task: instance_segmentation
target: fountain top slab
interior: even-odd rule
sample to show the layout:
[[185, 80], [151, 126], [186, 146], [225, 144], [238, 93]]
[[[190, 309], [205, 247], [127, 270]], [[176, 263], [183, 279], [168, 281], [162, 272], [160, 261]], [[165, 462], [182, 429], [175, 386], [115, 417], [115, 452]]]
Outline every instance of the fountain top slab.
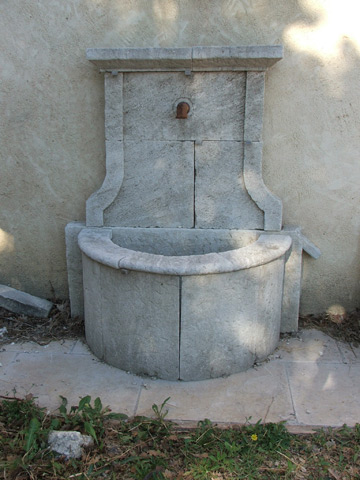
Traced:
[[184, 48], [87, 48], [87, 59], [93, 63], [102, 70], [113, 70], [121, 72], [138, 71], [247, 71], [263, 71], [270, 67], [283, 58], [283, 45], [271, 45], [269, 46], [197, 46]]

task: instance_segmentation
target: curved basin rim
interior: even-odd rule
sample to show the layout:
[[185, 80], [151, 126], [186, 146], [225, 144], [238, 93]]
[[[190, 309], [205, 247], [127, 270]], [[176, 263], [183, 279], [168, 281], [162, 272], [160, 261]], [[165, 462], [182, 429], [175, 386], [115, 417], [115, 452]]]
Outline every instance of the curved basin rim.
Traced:
[[97, 229], [85, 228], [80, 233], [78, 239], [79, 246], [82, 252], [94, 261], [116, 269], [132, 270], [151, 273], [173, 275], [198, 275], [231, 272], [251, 268], [269, 263], [283, 256], [290, 248], [292, 241], [291, 237], [287, 235], [261, 234], [257, 240], [248, 246], [222, 252], [215, 252], [206, 254], [179, 256], [169, 256], [136, 251], [116, 245], [111, 239], [112, 234], [111, 229]]

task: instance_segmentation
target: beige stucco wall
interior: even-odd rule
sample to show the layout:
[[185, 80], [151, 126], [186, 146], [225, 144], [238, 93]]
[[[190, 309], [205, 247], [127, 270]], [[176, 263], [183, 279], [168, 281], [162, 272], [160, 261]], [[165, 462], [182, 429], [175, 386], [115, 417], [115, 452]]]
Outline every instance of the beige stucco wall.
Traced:
[[0, 282], [48, 298], [52, 287], [58, 297], [67, 297], [64, 228], [69, 221], [84, 219], [85, 199], [101, 185], [104, 174], [103, 107], [103, 78], [85, 58], [86, 47], [105, 47], [285, 44], [285, 58], [270, 70], [267, 77], [264, 130], [264, 177], [269, 188], [283, 199], [285, 224], [303, 226], [303, 232], [322, 250], [322, 257], [315, 261], [305, 255], [302, 300], [302, 312], [319, 312], [338, 302], [349, 309], [359, 306], [360, 238], [359, 186], [360, 182], [360, 99], [358, 82], [360, 75], [360, 31], [357, 24], [360, 8], [357, 0], [196, 0], [33, 0], [1, 0], [0, 5], [0, 135], [1, 139], [0, 210]]

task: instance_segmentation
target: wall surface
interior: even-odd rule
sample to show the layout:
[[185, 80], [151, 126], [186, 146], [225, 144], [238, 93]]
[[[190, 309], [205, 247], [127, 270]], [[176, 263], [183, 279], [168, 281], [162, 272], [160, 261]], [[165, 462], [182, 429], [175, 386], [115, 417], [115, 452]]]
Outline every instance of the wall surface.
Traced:
[[85, 199], [102, 184], [104, 173], [104, 147], [103, 78], [85, 57], [86, 47], [175, 47], [199, 45], [249, 45], [284, 44], [285, 58], [269, 70], [266, 81], [264, 132], [264, 178], [269, 188], [283, 200], [285, 225], [301, 225], [304, 233], [322, 250], [322, 256], [316, 261], [304, 255], [302, 313], [323, 311], [337, 303], [350, 310], [360, 305], [360, 222], [359, 195], [360, 173], [360, 97], [358, 93], [358, 81], [360, 73], [360, 32], [358, 25], [360, 6], [357, 0], [195, 0], [32, 0], [1, 0], [0, 5], [0, 203], [0, 282], [42, 297], [67, 297], [64, 228], [69, 221], [85, 219]]

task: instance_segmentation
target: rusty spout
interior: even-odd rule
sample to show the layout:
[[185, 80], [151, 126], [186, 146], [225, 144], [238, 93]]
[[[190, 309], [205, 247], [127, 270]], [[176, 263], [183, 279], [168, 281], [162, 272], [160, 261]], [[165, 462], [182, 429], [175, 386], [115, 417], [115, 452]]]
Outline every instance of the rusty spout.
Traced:
[[188, 118], [188, 114], [190, 110], [190, 107], [188, 103], [184, 102], [180, 102], [177, 106], [176, 113], [176, 118], [179, 119], [186, 119]]

